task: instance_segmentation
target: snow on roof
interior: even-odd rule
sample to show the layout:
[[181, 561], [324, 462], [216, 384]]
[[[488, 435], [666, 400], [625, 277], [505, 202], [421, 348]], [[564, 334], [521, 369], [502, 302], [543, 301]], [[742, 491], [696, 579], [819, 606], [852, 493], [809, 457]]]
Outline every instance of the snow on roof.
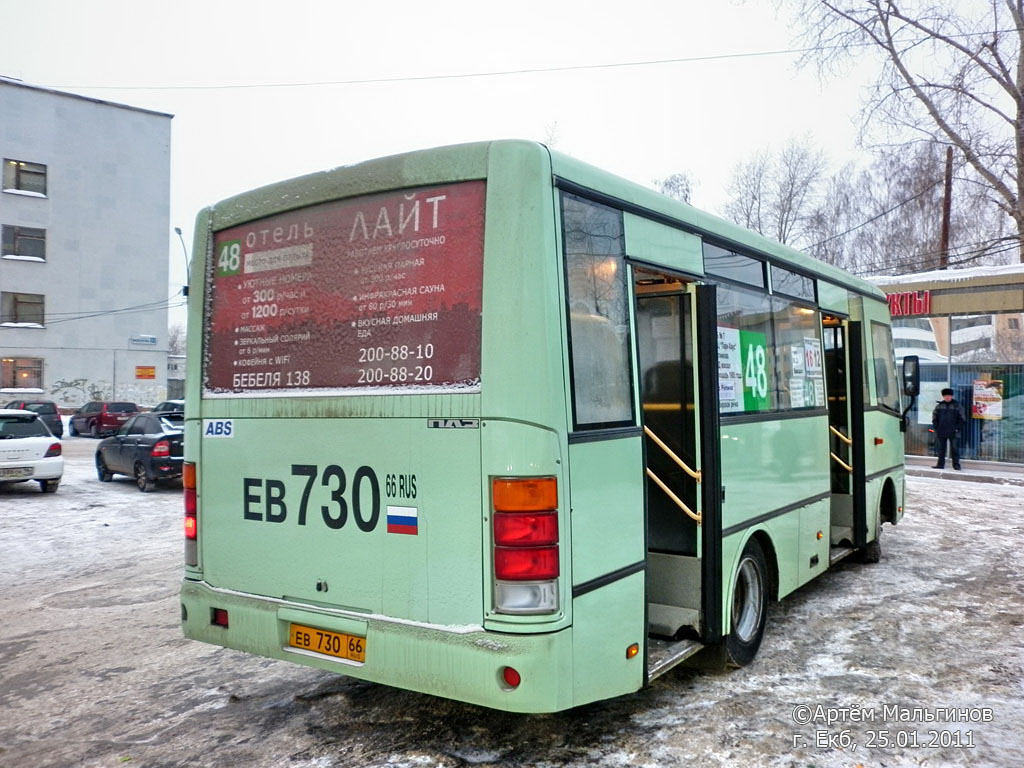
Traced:
[[917, 282], [960, 282], [972, 279], [988, 277], [1012, 275], [1020, 275], [1024, 281], [1024, 263], [990, 266], [980, 266], [958, 269], [936, 270], [927, 272], [865, 277], [867, 281], [877, 285], [889, 285], [898, 283]]

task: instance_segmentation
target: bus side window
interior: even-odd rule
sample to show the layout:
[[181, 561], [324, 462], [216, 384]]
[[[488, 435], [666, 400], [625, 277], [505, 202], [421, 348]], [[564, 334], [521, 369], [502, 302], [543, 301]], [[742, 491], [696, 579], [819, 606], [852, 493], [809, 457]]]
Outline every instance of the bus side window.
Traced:
[[562, 209], [573, 399], [574, 428], [585, 429], [629, 425], [634, 423], [631, 365], [629, 350], [629, 313], [622, 217], [622, 212], [563, 192]]

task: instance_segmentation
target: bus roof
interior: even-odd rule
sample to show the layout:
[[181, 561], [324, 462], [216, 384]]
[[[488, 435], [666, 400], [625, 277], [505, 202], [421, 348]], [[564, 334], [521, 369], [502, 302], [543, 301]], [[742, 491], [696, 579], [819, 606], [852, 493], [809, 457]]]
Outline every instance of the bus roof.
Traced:
[[537, 143], [520, 140], [499, 140], [438, 147], [373, 159], [270, 184], [221, 201], [209, 209], [211, 227], [214, 231], [278, 213], [324, 202], [389, 189], [486, 178], [490, 149], [497, 144], [520, 144], [523, 148], [549, 153], [554, 176], [607, 199], [610, 204], [626, 208], [637, 215], [658, 220], [715, 240], [720, 244], [767, 257], [773, 261], [883, 301], [886, 296], [876, 285], [752, 231]]
[[886, 296], [878, 287], [867, 281], [762, 235], [645, 187], [558, 152], [551, 151], [553, 171], [555, 175], [640, 209], [637, 213], [642, 216], [646, 212], [664, 220], [670, 220], [683, 228], [701, 235], [708, 235], [723, 245], [734, 245], [743, 250], [770, 257], [777, 262], [791, 265], [799, 271], [815, 275], [884, 301]]

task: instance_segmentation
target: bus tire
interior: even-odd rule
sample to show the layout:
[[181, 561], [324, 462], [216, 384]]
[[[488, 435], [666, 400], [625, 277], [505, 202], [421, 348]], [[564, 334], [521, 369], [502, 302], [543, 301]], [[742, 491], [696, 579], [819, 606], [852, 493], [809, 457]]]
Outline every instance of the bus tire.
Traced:
[[878, 524], [876, 538], [872, 541], [868, 543], [858, 551], [858, 558], [861, 563], [871, 564], [875, 564], [879, 562], [881, 558], [881, 552], [880, 541], [882, 530], [881, 522]]
[[730, 630], [723, 645], [726, 664], [733, 667], [742, 667], [753, 661], [760, 647], [766, 623], [768, 603], [769, 577], [767, 565], [762, 548], [756, 539], [750, 539], [743, 550], [734, 578], [731, 607]]

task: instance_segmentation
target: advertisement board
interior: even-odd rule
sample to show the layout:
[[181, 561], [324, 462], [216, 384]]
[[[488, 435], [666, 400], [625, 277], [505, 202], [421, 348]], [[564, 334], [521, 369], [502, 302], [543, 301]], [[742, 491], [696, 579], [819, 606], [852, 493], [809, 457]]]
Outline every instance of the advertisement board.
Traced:
[[372, 394], [398, 392], [479, 392], [485, 183], [479, 181], [413, 189], [327, 203], [269, 217], [215, 233], [206, 321], [204, 394], [212, 397], [242, 394]]
[[985, 380], [979, 379], [973, 381], [973, 385], [971, 414], [973, 419], [990, 420], [1001, 420], [1003, 416], [1003, 380]]

